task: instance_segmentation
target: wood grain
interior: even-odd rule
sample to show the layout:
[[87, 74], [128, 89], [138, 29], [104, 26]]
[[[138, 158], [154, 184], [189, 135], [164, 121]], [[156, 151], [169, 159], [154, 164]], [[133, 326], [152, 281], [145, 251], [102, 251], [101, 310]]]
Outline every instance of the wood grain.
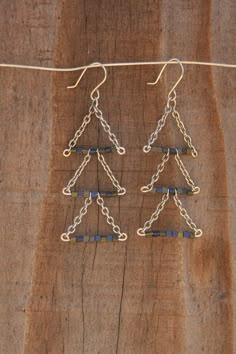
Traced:
[[[192, 66], [185, 67], [185, 76], [178, 88], [177, 108], [200, 154], [197, 159], [185, 158], [185, 162], [191, 175], [201, 187], [201, 194], [182, 201], [193, 218], [204, 231], [204, 236], [198, 240], [178, 240], [172, 239], [144, 240], [137, 237], [136, 231], [151, 214], [159, 200], [155, 195], [142, 195], [139, 188], [148, 181], [161, 157], [154, 154], [146, 155], [141, 151], [164, 108], [168, 90], [178, 74], [177, 67], [169, 68], [158, 87], [151, 87], [144, 84], [157, 76], [160, 67], [108, 68], [108, 79], [101, 89], [101, 109], [127, 151], [126, 156], [108, 156], [107, 161], [128, 192], [126, 196], [107, 201], [113, 217], [129, 235], [127, 243], [73, 245], [60, 242], [60, 235], [72, 221], [81, 206], [81, 201], [72, 201], [60, 193], [80, 162], [80, 157], [75, 156], [65, 159], [61, 153], [88, 111], [90, 91], [102, 76], [102, 71], [98, 69], [88, 71], [76, 90], [66, 90], [66, 86], [74, 82], [78, 74], [55, 74], [1, 70], [2, 81], [7, 89], [1, 93], [5, 116], [2, 120], [2, 160], [1, 164], [2, 244], [1, 268], [7, 271], [1, 275], [1, 353], [54, 354], [67, 353], [105, 354], [234, 353], [234, 336], [233, 330], [235, 287], [233, 277], [235, 266], [234, 218], [235, 204], [235, 124], [233, 114], [235, 110], [235, 75], [234, 70]], [[7, 46], [10, 34], [5, 34], [3, 48], [5, 54], [4, 61], [67, 67], [94, 62], [154, 60], [176, 57], [189, 60], [234, 62], [233, 21], [236, 11], [233, 1], [125, 1], [78, 1], [44, 3], [41, 7], [34, 1], [20, 9], [14, 1], [8, 10], [6, 1], [1, 6], [9, 19], [15, 11], [21, 24], [14, 42], [17, 47], [17, 37], [21, 31], [20, 38], [25, 47], [15, 51]], [[81, 186], [106, 188], [110, 185], [101, 168], [94, 159], [87, 167], [80, 180]], [[97, 207], [92, 205], [81, 227], [81, 232], [110, 231]], [[169, 202], [160, 219], [160, 228], [183, 228], [184, 224], [173, 203]], [[103, 145], [109, 140], [95, 120], [81, 138], [81, 143]], [[171, 144], [182, 143], [182, 138], [170, 120], [160, 135], [160, 143]], [[160, 181], [181, 185], [184, 181], [176, 165], [170, 162]], [[37, 34], [30, 54], [29, 28]], [[17, 31], [17, 22], [10, 27]]]

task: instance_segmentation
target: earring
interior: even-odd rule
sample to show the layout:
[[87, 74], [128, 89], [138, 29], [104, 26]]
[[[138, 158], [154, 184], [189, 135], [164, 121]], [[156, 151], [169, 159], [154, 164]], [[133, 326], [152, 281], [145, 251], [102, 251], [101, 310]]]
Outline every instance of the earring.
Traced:
[[[87, 242], [98, 241], [104, 242], [109, 241], [125, 241], [127, 238], [127, 234], [122, 232], [121, 231], [119, 226], [115, 224], [114, 219], [110, 214], [109, 209], [105, 206], [103, 197], [107, 197], [120, 196], [126, 194], [126, 189], [121, 186], [106, 162], [103, 155], [107, 153], [112, 153], [115, 149], [121, 155], [125, 153], [125, 148], [121, 146], [115, 134], [111, 130], [110, 126], [104, 118], [102, 112], [99, 107], [99, 101], [100, 93], [98, 89], [107, 80], [107, 71], [104, 65], [100, 63], [93, 63], [85, 68], [74, 86], [68, 86], [68, 88], [76, 88], [88, 68], [93, 67], [101, 67], [104, 72], [104, 78], [93, 90], [90, 95], [91, 101], [88, 114], [84, 118], [80, 127], [76, 132], [73, 138], [69, 142], [68, 147], [64, 150], [63, 154], [66, 158], [72, 154], [70, 153], [84, 154], [85, 156], [81, 164], [75, 172], [74, 176], [69, 181], [67, 185], [63, 190], [63, 194], [69, 196], [83, 198], [85, 198], [84, 206], [80, 210], [79, 215], [74, 218], [73, 224], [69, 226], [66, 232], [61, 235], [61, 241], [68, 241]], [[96, 155], [98, 160], [101, 164], [112, 183], [115, 188], [113, 191], [88, 191], [82, 190], [72, 191], [72, 187], [74, 187], [78, 179], [91, 159], [91, 155]], [[112, 226], [114, 234], [110, 235], [80, 235], [72, 237], [70, 235], [74, 234], [77, 226], [81, 223], [83, 217], [87, 212], [89, 206], [95, 198], [97, 203], [101, 209], [102, 213], [106, 218], [108, 224]], [[101, 124], [104, 130], [108, 135], [109, 139], [113, 144], [113, 146], [99, 147], [95, 147], [75, 146], [83, 133], [87, 125], [90, 123], [92, 116], [95, 116]]]
[[[160, 79], [162, 74], [169, 62], [176, 62], [180, 65], [181, 71], [181, 75], [175, 84], [169, 92], [166, 106], [163, 114], [159, 121], [155, 130], [150, 136], [147, 145], [143, 146], [143, 151], [148, 154], [151, 150], [163, 154], [161, 163], [157, 166], [157, 170], [153, 175], [149, 184], [140, 188], [143, 193], [151, 192], [156, 193], [164, 193], [161, 200], [156, 209], [152, 214], [150, 219], [146, 221], [143, 227], [137, 230], [138, 236], [153, 237], [163, 236], [180, 237], [198, 237], [202, 236], [202, 230], [198, 228], [189, 215], [187, 211], [183, 206], [181, 201], [178, 196], [179, 194], [188, 195], [196, 194], [200, 192], [200, 188], [195, 185], [181, 159], [179, 155], [191, 155], [196, 158], [198, 154], [192, 143], [191, 137], [188, 135], [185, 127], [176, 108], [176, 87], [182, 79], [184, 74], [184, 69], [182, 63], [177, 59], [171, 59], [163, 67], [155, 82], [149, 82], [148, 85], [156, 85]], [[172, 194], [175, 203], [185, 221], [192, 231], [160, 230], [149, 230], [154, 221], [158, 220], [160, 214], [164, 208], [166, 203], [169, 199]], [[164, 126], [169, 115], [171, 115], [175, 120], [179, 130], [183, 135], [184, 140], [187, 144], [187, 147], [173, 147], [157, 146], [153, 145], [157, 139], [159, 133]], [[171, 155], [174, 155], [177, 164], [187, 183], [189, 188], [166, 187], [160, 186], [153, 186], [157, 181]]]

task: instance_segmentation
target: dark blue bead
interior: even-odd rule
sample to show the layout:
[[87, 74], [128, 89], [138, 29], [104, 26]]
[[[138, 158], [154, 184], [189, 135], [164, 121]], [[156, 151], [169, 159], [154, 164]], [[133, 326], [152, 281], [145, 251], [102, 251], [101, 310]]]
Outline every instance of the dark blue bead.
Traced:
[[191, 194], [192, 192], [192, 190], [190, 189], [186, 189], [186, 194]]
[[190, 236], [190, 232], [188, 231], [184, 231], [183, 233], [183, 237], [185, 237], [189, 238]]
[[169, 151], [169, 153], [173, 155], [174, 154], [176, 154], [176, 149], [174, 148], [170, 148]]
[[158, 230], [153, 230], [152, 232], [152, 236], [155, 237], [160, 236], [160, 231]]
[[97, 191], [91, 191], [91, 197], [93, 198], [97, 197], [98, 193]]
[[96, 235], [94, 236], [95, 240], [96, 241], [100, 241], [101, 240], [101, 236], [100, 235]]
[[79, 147], [77, 147], [76, 150], [77, 153], [82, 153], [83, 152], [83, 148]]
[[166, 230], [166, 236], [172, 236], [172, 231], [170, 230]]
[[76, 237], [76, 241], [83, 241], [84, 237], [81, 235], [77, 236]]
[[162, 192], [162, 187], [156, 187], [156, 192]]
[[111, 235], [107, 235], [106, 239], [109, 241], [112, 241], [113, 240], [113, 236]]
[[179, 236], [178, 235], [178, 232], [174, 230], [172, 232], [172, 236], [175, 237]]
[[81, 190], [77, 192], [78, 197], [83, 197], [84, 195], [84, 191]]
[[98, 149], [96, 148], [90, 148], [89, 150], [90, 154], [95, 154], [96, 153]]
[[175, 191], [175, 188], [171, 187], [169, 187], [169, 193], [173, 193], [174, 195]]

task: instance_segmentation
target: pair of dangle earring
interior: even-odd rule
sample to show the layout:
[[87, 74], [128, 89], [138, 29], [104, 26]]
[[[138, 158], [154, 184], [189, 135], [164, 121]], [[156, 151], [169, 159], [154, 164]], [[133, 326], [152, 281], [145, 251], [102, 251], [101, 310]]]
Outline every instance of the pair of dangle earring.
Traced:
[[[142, 193], [150, 192], [163, 194], [162, 198], [156, 209], [151, 216], [150, 219], [145, 222], [143, 227], [138, 229], [137, 232], [139, 236], [150, 237], [168, 236], [173, 237], [185, 237], [189, 238], [202, 236], [202, 230], [198, 228], [189, 215], [187, 211], [183, 206], [179, 196], [180, 194], [189, 196], [200, 192], [200, 188], [193, 181], [179, 155], [191, 155], [196, 158], [198, 154], [196, 149], [192, 143], [192, 140], [185, 127], [176, 108], [176, 87], [182, 79], [184, 74], [184, 69], [182, 63], [177, 59], [172, 59], [164, 65], [155, 82], [147, 83], [150, 85], [156, 85], [160, 79], [162, 74], [169, 62], [177, 62], [181, 68], [181, 74], [179, 78], [168, 94], [167, 103], [162, 116], [159, 120], [156, 128], [152, 134], [151, 134], [147, 144], [143, 148], [143, 152], [148, 153], [151, 151], [163, 154], [161, 162], [157, 167], [156, 171], [151, 178], [151, 182], [141, 188]], [[172, 194], [174, 201], [180, 212], [180, 214], [185, 220], [191, 231], [163, 230], [151, 230], [151, 227], [154, 221], [158, 220], [160, 214], [164, 208], [166, 203], [169, 199]], [[165, 125], [167, 118], [171, 115], [177, 123], [178, 130], [182, 133], [184, 140], [187, 144], [187, 147], [169, 147], [153, 145], [158, 137], [159, 133]], [[188, 188], [183, 188], [159, 186], [154, 185], [159, 179], [160, 175], [163, 171], [167, 162], [171, 155], [174, 155], [176, 162], [188, 185]]]
[[[111, 130], [110, 126], [103, 116], [103, 114], [99, 107], [99, 99], [100, 95], [99, 88], [107, 79], [107, 69], [100, 63], [93, 63], [84, 69], [77, 81], [73, 86], [68, 86], [68, 88], [75, 88], [78, 84], [89, 67], [101, 67], [104, 72], [104, 78], [93, 90], [90, 95], [91, 101], [88, 114], [84, 117], [81, 125], [75, 133], [74, 137], [69, 141], [68, 147], [64, 150], [63, 155], [67, 157], [74, 153], [85, 155], [83, 161], [75, 172], [73, 177], [68, 182], [67, 186], [63, 188], [63, 195], [79, 198], [85, 198], [84, 205], [80, 210], [79, 215], [74, 218], [73, 224], [69, 226], [66, 232], [61, 235], [61, 240], [64, 241], [90, 242], [125, 241], [127, 238], [127, 234], [122, 232], [121, 231], [119, 226], [115, 224], [114, 218], [110, 214], [109, 209], [105, 206], [104, 197], [122, 196], [126, 193], [126, 189], [120, 185], [106, 161], [103, 155], [109, 153], [116, 151], [121, 155], [125, 154], [125, 148], [121, 146], [115, 134]], [[115, 190], [109, 191], [72, 190], [80, 176], [91, 159], [92, 155], [96, 155], [98, 160], [115, 188]], [[75, 233], [77, 226], [81, 223], [83, 216], [87, 214], [88, 207], [92, 204], [92, 199], [95, 199], [103, 214], [106, 218], [108, 224], [112, 226], [113, 234], [105, 235], [98, 234], [94, 235], [83, 235], [71, 236]], [[76, 144], [94, 115], [97, 118], [101, 124], [103, 129], [108, 135], [110, 141], [112, 142], [113, 146], [97, 147], [76, 146]]]
[[[106, 68], [101, 63], [94, 63], [85, 68], [75, 85], [67, 87], [70, 88], [75, 88], [79, 83], [88, 68], [97, 66], [102, 68], [104, 72], [104, 78], [90, 94], [91, 104], [89, 108], [89, 112], [84, 118], [82, 124], [68, 144], [68, 148], [64, 149], [63, 156], [68, 157], [72, 153], [76, 153], [85, 155], [84, 159], [67, 185], [63, 190], [63, 194], [68, 196], [85, 198], [84, 206], [80, 210], [79, 215], [74, 218], [73, 224], [69, 226], [66, 232], [61, 235], [62, 241], [77, 241], [81, 242], [102, 241], [124, 241], [128, 238], [126, 233], [121, 232], [120, 227], [116, 225], [113, 218], [110, 214], [109, 209], [105, 206], [103, 197], [121, 196], [126, 193], [126, 189], [122, 187], [107, 164], [103, 155], [115, 151], [115, 150], [121, 155], [125, 153], [125, 149], [121, 146], [116, 136], [111, 130], [110, 126], [104, 118], [102, 112], [99, 107], [99, 101], [100, 93], [98, 89], [106, 80], [107, 76]], [[158, 166], [149, 183], [141, 188], [142, 193], [152, 192], [155, 193], [163, 193], [162, 199], [149, 219], [145, 222], [143, 227], [137, 230], [138, 236], [151, 237], [163, 236], [180, 237], [198, 237], [202, 236], [202, 230], [197, 227], [182, 204], [179, 195], [191, 195], [199, 193], [200, 189], [193, 181], [179, 155], [191, 155], [196, 158], [198, 154], [176, 108], [176, 87], [182, 79], [184, 74], [184, 69], [182, 63], [177, 59], [172, 59], [168, 62], [177, 62], [181, 68], [181, 75], [175, 84], [169, 92], [166, 106], [163, 114], [159, 121], [155, 130], [151, 135], [147, 144], [143, 148], [144, 153], [149, 153], [151, 150], [163, 154], [161, 163]], [[72, 190], [80, 176], [91, 159], [91, 155], [96, 155], [98, 159], [115, 188], [113, 191], [98, 191]], [[111, 225], [114, 233], [113, 235], [84, 235], [72, 236], [75, 232], [77, 227], [81, 222], [83, 217], [87, 212], [89, 206], [95, 198], [97, 203], [101, 208], [102, 214], [106, 217], [108, 225]], [[160, 214], [164, 208], [166, 203], [169, 199], [172, 194], [174, 201], [180, 212], [180, 214], [185, 220], [191, 231], [161, 230], [150, 230], [154, 221], [158, 220]], [[75, 146], [87, 126], [90, 122], [93, 115], [98, 119], [113, 145], [104, 147], [93, 147]], [[184, 147], [169, 147], [154, 145], [158, 137], [159, 133], [165, 125], [169, 114], [173, 117], [177, 124], [179, 131], [183, 134], [184, 140], [188, 145]], [[160, 175], [163, 171], [167, 162], [173, 154], [176, 162], [188, 185], [188, 188], [167, 187], [153, 185], [159, 180]], [[148, 84], [155, 85], [159, 80], [168, 63], [166, 63], [163, 67], [156, 81]]]

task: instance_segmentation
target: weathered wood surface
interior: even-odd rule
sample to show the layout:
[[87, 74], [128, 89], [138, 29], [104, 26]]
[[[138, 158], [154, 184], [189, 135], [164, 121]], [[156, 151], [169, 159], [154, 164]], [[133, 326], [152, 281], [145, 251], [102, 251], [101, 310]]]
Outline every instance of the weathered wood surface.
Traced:
[[[146, 86], [146, 82], [155, 78], [161, 67], [157, 67], [109, 68], [107, 81], [101, 89], [101, 109], [127, 150], [126, 156], [108, 156], [107, 161], [129, 193], [118, 200], [108, 200], [112, 214], [129, 236], [128, 243], [72, 245], [60, 242], [60, 235], [78, 212], [82, 201], [72, 201], [61, 194], [61, 190], [78, 165], [79, 157], [62, 158], [62, 151], [87, 112], [90, 91], [103, 74], [99, 69], [89, 71], [76, 90], [70, 91], [65, 88], [77, 78], [77, 73], [64, 74], [7, 69], [0, 69], [1, 84], [1, 225], [0, 352], [4, 354], [26, 353], [34, 354], [115, 353], [128, 354], [211, 353], [218, 354], [235, 352], [233, 325], [235, 314], [235, 202], [235, 84], [235, 71], [231, 69], [217, 69], [193, 66], [185, 68], [185, 76], [178, 89], [178, 109], [199, 151], [199, 158], [185, 160], [191, 174], [201, 187], [201, 194], [183, 201], [185, 205], [204, 232], [204, 236], [197, 241], [172, 239], [144, 240], [136, 237], [136, 230], [153, 211], [157, 203], [157, 195], [143, 196], [139, 190], [155, 169], [159, 157], [152, 154], [145, 156], [141, 150], [163, 109], [168, 89], [178, 74], [177, 67], [171, 67], [157, 88]], [[67, 67], [94, 62], [158, 60], [174, 57], [191, 60], [226, 62], [235, 62], [234, 20], [236, 13], [235, 1], [107, 1], [45, 1], [1, 1], [1, 62]], [[81, 186], [110, 186], [101, 169], [93, 160], [81, 177]], [[96, 206], [92, 206], [81, 227], [82, 231], [110, 231]], [[172, 202], [160, 218], [161, 227], [185, 226]], [[88, 143], [96, 141], [101, 145], [108, 141], [106, 135], [93, 121], [80, 141]], [[160, 142], [173, 143], [183, 141], [171, 121], [160, 136]], [[161, 180], [182, 184], [183, 180], [175, 164], [170, 164]]]

